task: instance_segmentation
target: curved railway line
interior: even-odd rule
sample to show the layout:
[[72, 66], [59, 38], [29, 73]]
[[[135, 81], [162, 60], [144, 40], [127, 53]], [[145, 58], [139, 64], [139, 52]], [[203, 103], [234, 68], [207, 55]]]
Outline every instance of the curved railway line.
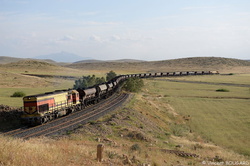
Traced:
[[125, 93], [121, 93], [119, 94], [115, 94], [106, 100], [99, 103], [95, 105], [90, 106], [82, 111], [78, 111], [71, 114], [67, 116], [62, 117], [45, 124], [29, 128], [28, 127], [24, 127], [4, 133], [2, 133], [6, 136], [9, 136], [21, 138], [26, 139], [33, 137], [42, 136], [48, 136], [59, 133], [69, 131], [76, 128], [80, 125], [85, 124], [91, 120], [95, 120], [107, 113], [117, 108], [123, 104], [128, 98], [129, 94]]
[[[9, 136], [18, 137], [22, 138], [27, 139], [31, 137], [42, 136], [46, 136], [56, 134], [62, 132], [71, 130], [78, 127], [80, 124], [84, 124], [89, 121], [94, 120], [98, 118], [111, 110], [116, 108], [121, 105], [125, 102], [129, 95], [125, 93], [113, 93], [122, 87], [122, 82], [131, 77], [146, 78], [186, 76], [189, 75], [204, 75], [219, 74], [219, 71], [186, 71], [184, 72], [173, 72], [151, 73], [134, 74], [126, 75], [121, 75], [114, 78], [111, 81], [91, 87], [86, 89], [68, 90], [58, 91], [24, 97], [24, 111], [23, 120], [28, 120], [31, 124], [35, 121], [42, 124], [34, 127], [24, 127], [3, 133], [4, 135]], [[57, 118], [59, 114], [64, 117]], [[60, 102], [55, 103], [55, 100], [60, 101]], [[101, 100], [106, 98], [106, 100]], [[78, 110], [75, 112], [73, 111]], [[49, 123], [42, 123], [47, 122]]]

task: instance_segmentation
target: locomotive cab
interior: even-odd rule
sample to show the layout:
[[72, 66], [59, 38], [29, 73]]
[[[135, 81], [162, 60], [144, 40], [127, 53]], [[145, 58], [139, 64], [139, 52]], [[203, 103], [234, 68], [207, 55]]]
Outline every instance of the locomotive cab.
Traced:
[[41, 115], [39, 113], [39, 109], [43, 110], [47, 109], [48, 111], [48, 105], [42, 105], [38, 106], [37, 99], [35, 96], [27, 96], [23, 98], [24, 113], [23, 114], [21, 117], [21, 120], [23, 124], [39, 124], [41, 121]]
[[34, 101], [36, 101], [35, 97], [31, 97], [27, 96], [28, 97], [24, 97], [23, 100], [24, 108], [24, 112], [27, 114], [35, 114], [33, 113], [37, 112], [38, 108], [37, 110], [37, 102]]

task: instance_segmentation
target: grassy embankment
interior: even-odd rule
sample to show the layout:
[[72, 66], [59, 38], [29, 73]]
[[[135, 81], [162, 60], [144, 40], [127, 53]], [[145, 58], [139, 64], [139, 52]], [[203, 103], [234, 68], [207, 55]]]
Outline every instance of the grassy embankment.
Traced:
[[[189, 83], [158, 81], [156, 80], [148, 83], [148, 88], [155, 93], [165, 96], [161, 99], [163, 102], [167, 102], [180, 114], [184, 116], [190, 115], [191, 119], [188, 123], [192, 131], [195, 131], [201, 135], [207, 140], [234, 150], [241, 154], [250, 155], [250, 144], [249, 140], [250, 136], [249, 130], [250, 120], [249, 110], [250, 106], [250, 87], [243, 87], [219, 85], [199, 84]], [[248, 84], [249, 86], [250, 79], [249, 75], [245, 74], [244, 75], [214, 76], [207, 76], [185, 77], [177, 78], [180, 80], [223, 83]], [[228, 92], [216, 92], [216, 90], [222, 88], [230, 91]]]

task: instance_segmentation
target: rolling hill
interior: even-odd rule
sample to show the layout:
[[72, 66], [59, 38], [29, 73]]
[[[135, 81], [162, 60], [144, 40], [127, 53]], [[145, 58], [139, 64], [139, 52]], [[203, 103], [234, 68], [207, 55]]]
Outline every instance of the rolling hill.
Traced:
[[47, 60], [50, 59], [57, 62], [63, 62], [72, 63], [78, 61], [92, 59], [88, 57], [83, 57], [75, 54], [62, 51], [63, 52], [56, 53], [45, 55], [43, 55], [35, 57], [37, 59], [43, 59]]
[[8, 57], [6, 56], [0, 56], [0, 64], [4, 64], [13, 63], [25, 60], [32, 60], [45, 62], [55, 64], [58, 63], [50, 59], [39, 59], [25, 58]]
[[0, 56], [0, 64], [4, 64], [13, 62], [17, 62], [23, 59], [21, 58], [10, 57], [4, 56]]
[[71, 68], [85, 70], [108, 70], [121, 71], [125, 71], [133, 73], [140, 72], [160, 72], [164, 71], [197, 70], [218, 70], [228, 72], [231, 70], [238, 68], [236, 72], [247, 72], [248, 69], [249, 71], [250, 66], [250, 62], [248, 61], [228, 58], [210, 57], [194, 57], [192, 58], [186, 58], [169, 60], [159, 61], [150, 61], [128, 62], [105, 62], [107, 61], [95, 63], [97, 62], [88, 63], [84, 62], [85, 63], [78, 62], [80, 63], [74, 63], [66, 66]]
[[98, 63], [113, 62], [123, 63], [130, 62], [144, 62], [146, 61], [131, 59], [126, 59], [112, 60], [102, 60], [88, 59], [89, 60], [85, 60], [74, 62], [74, 64], [81, 63]]
[[84, 73], [83, 71], [66, 67], [59, 65], [59, 63], [48, 63], [50, 62], [28, 59], [24, 59], [22, 60], [17, 62], [13, 62], [5, 64], [0, 64], [0, 71], [8, 73], [17, 73], [21, 74], [25, 73], [32, 74], [53, 75], [59, 75], [64, 76], [62, 75], [70, 76], [74, 76], [83, 75], [80, 73]]
[[[105, 73], [111, 70], [115, 71], [119, 73], [127, 73], [150, 72], [178, 71], [197, 70], [219, 70], [222, 74], [223, 72], [238, 73], [249, 73], [250, 69], [250, 61], [236, 59], [215, 57], [197, 57], [177, 59], [170, 60], [156, 61], [147, 61], [133, 60], [127, 59], [111, 61], [89, 60], [84, 60], [69, 64], [56, 63], [55, 61], [50, 60], [46, 61], [42, 60], [26, 59], [14, 58], [4, 57], [0, 57], [1, 62], [0, 65], [1, 68], [7, 68], [13, 70], [35, 70], [37, 73], [40, 69], [40, 73], [48, 70], [51, 74], [55, 70], [60, 71], [63, 76], [66, 72], [63, 71], [68, 70], [87, 71], [90, 73], [96, 71], [101, 71]], [[6, 63], [10, 61], [12, 63]]]

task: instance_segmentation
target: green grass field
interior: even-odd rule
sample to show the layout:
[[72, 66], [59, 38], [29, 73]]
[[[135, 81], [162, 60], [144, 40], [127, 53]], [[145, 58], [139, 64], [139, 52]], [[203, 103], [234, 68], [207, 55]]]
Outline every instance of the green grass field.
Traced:
[[51, 86], [43, 87], [42, 87], [38, 85], [31, 88], [26, 87], [22, 87], [16, 88], [15, 87], [11, 88], [10, 87], [6, 88], [0, 88], [0, 103], [6, 105], [18, 107], [21, 107], [23, 104], [22, 97], [10, 97], [14, 92], [21, 91], [25, 93], [27, 95], [33, 95], [42, 93], [49, 92], [56, 90], [72, 88], [74, 83], [74, 81], [72, 80], [52, 79], [54, 80], [48, 79], [46, 80], [55, 82], [49, 85]]
[[[187, 123], [193, 131], [203, 136], [206, 140], [233, 150], [241, 154], [250, 155], [250, 134], [249, 130], [250, 126], [250, 92], [248, 87], [242, 87], [218, 85], [203, 84], [187, 83], [171, 82], [160, 80], [146, 80], [145, 82], [148, 91], [155, 95], [157, 94], [161, 96], [162, 101], [170, 104], [178, 114], [185, 116], [190, 115], [192, 119]], [[199, 76], [197, 77], [185, 77], [185, 80], [197, 80], [205, 82], [229, 82], [229, 77], [221, 76]], [[243, 83], [250, 82], [250, 77], [247, 75], [237, 75], [235, 76], [230, 76], [230, 79], [234, 81], [234, 83], [240, 84], [244, 79]], [[216, 90], [221, 88], [228, 89], [230, 92], [216, 92]]]
[[208, 75], [204, 77], [205, 76], [191, 76], [175, 77], [169, 78], [171, 79], [195, 81], [207, 82], [218, 83], [224, 83], [241, 84], [250, 84], [250, 74], [233, 74], [231, 75]]

